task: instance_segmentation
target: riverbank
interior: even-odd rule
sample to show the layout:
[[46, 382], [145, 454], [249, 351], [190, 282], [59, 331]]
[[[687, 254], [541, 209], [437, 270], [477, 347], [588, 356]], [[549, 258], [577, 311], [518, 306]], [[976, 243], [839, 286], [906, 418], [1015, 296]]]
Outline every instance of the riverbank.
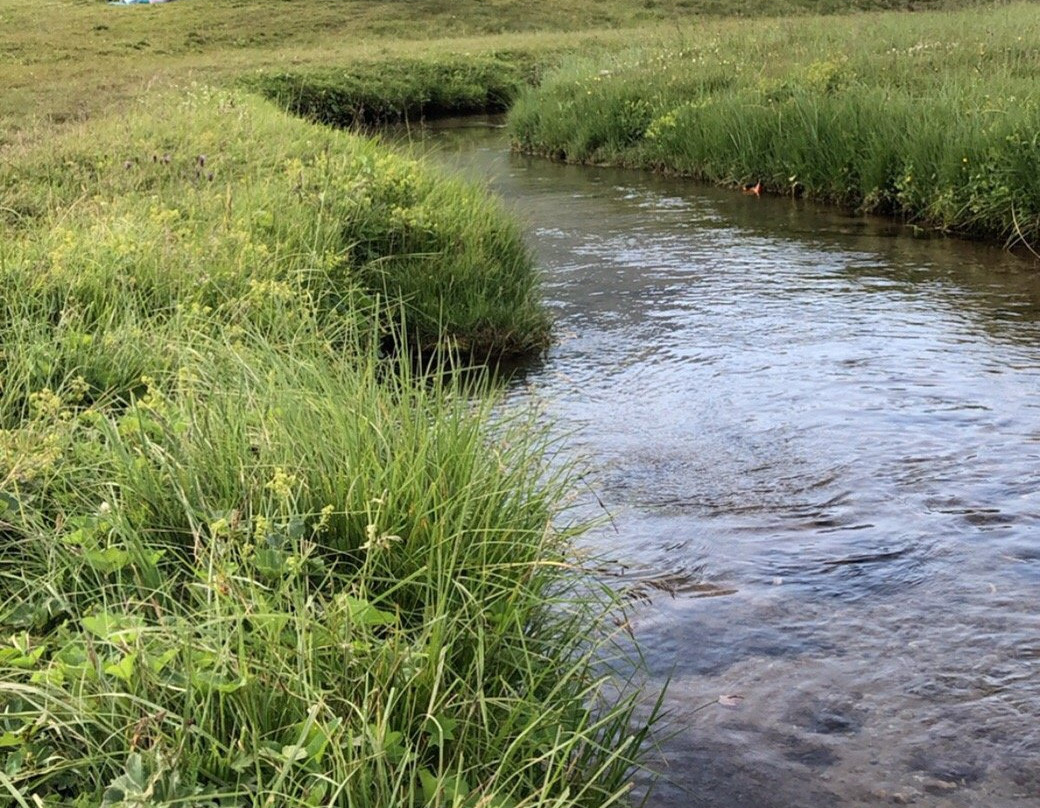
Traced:
[[678, 35], [670, 45], [657, 44], [603, 57], [574, 59], [544, 77], [538, 88], [525, 90], [509, 117], [517, 149], [562, 160], [652, 168], [737, 187], [760, 185], [765, 192], [810, 197], [869, 212], [898, 216], [922, 228], [1029, 245], [1040, 245], [1040, 157], [1035, 134], [1040, 128], [1040, 109], [1035, 100], [1040, 18], [1034, 5], [1019, 4], [982, 10], [905, 15], [885, 14], [829, 19], [748, 22]]
[[641, 733], [629, 720], [634, 696], [598, 698], [619, 604], [578, 567], [559, 514], [571, 485], [565, 463], [549, 467], [544, 433], [524, 415], [490, 417], [494, 395], [438, 372], [417, 377], [408, 352], [387, 355], [385, 341], [483, 354], [536, 350], [548, 336], [533, 267], [515, 226], [487, 195], [360, 137], [305, 123], [243, 93], [200, 89], [151, 101], [129, 118], [96, 121], [14, 156], [3, 169], [0, 323], [0, 619], [1, 785], [16, 805], [374, 805], [600, 806], [620, 798], [640, 753]]
[[[346, 125], [504, 104], [551, 69], [632, 40], [672, 43], [689, 4], [545, 6], [327, 3], [303, 15], [294, 4], [178, 2], [154, 8], [16, 1], [0, 12], [2, 167], [0, 176], [0, 509], [2, 602], [0, 782], [15, 804], [133, 804], [599, 806], [622, 801], [641, 753], [643, 726], [630, 720], [634, 698], [600, 690], [601, 676], [619, 623], [618, 601], [581, 570], [560, 519], [572, 482], [536, 423], [491, 413], [491, 395], [438, 373], [416, 377], [414, 353], [476, 356], [538, 352], [550, 334], [531, 260], [514, 223], [487, 196], [362, 138], [296, 119], [231, 85], [251, 87], [308, 117]], [[743, 31], [740, 23], [698, 21], [697, 30]]]
[[517, 227], [488, 196], [365, 139], [298, 121], [245, 94], [201, 88], [155, 101], [128, 120], [102, 120], [12, 159], [2, 176], [2, 218], [15, 238], [32, 233], [20, 246], [29, 273], [17, 287], [46, 288], [46, 296], [71, 295], [96, 318], [105, 318], [111, 305], [126, 310], [136, 298], [151, 312], [196, 306], [216, 310], [228, 321], [276, 298], [312, 297], [329, 318], [368, 305], [377, 309], [382, 330], [404, 317], [415, 346], [425, 351], [443, 344], [470, 354], [528, 353], [547, 344], [549, 323], [536, 293], [537, 275]]

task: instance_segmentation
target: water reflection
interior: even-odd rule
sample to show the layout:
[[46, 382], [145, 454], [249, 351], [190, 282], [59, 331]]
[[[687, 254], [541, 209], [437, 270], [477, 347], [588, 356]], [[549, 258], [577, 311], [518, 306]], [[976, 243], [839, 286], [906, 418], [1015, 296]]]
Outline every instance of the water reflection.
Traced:
[[[595, 485], [616, 525], [587, 539], [633, 596], [633, 622], [656, 677], [671, 677], [672, 730], [661, 751], [666, 776], [652, 806], [988, 805], [1040, 804], [1040, 654], [1036, 612], [1040, 587], [1040, 276], [1033, 263], [984, 245], [914, 236], [898, 224], [855, 217], [791, 200], [752, 197], [630, 172], [569, 167], [507, 155], [502, 139], [479, 130], [456, 130], [437, 141], [447, 160], [473, 176], [486, 177], [526, 221], [546, 276], [547, 297], [558, 318], [558, 342], [512, 388], [513, 401], [537, 400], [598, 472]], [[723, 693], [743, 696], [733, 709], [715, 703]]]

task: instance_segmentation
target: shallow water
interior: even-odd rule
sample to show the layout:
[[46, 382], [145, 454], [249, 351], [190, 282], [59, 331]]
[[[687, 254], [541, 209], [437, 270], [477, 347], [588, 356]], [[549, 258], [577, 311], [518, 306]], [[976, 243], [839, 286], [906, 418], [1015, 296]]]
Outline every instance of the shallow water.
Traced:
[[[1040, 803], [1040, 266], [991, 247], [951, 240], [915, 238], [906, 228], [785, 199], [757, 198], [641, 173], [563, 166], [509, 155], [501, 131], [473, 126], [441, 130], [434, 148], [469, 175], [484, 177], [522, 216], [546, 275], [546, 295], [558, 321], [558, 340], [542, 361], [519, 375], [509, 395], [514, 400], [536, 400], [597, 473], [591, 482], [613, 521], [586, 539], [595, 551], [616, 560], [614, 574], [633, 593], [632, 622], [657, 682], [671, 677], [653, 808], [688, 806], [1015, 806]], [[730, 707], [714, 703], [722, 695], [739, 696]]]

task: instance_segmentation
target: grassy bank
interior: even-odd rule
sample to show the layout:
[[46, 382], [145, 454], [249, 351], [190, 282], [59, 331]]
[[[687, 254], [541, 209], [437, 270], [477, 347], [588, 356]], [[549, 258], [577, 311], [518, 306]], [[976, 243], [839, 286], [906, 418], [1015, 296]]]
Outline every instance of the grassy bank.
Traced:
[[432, 117], [505, 111], [525, 86], [535, 83], [542, 68], [532, 54], [520, 52], [495, 56], [473, 55], [451, 55], [421, 59], [390, 59], [372, 63], [358, 63], [334, 69], [306, 69], [293, 72], [259, 72], [242, 80], [243, 86], [256, 92], [295, 114], [311, 120], [342, 128], [414, 121]]
[[19, 260], [7, 260], [8, 284], [35, 290], [42, 310], [24, 316], [42, 321], [73, 317], [88, 324], [167, 318], [192, 307], [214, 310], [228, 325], [267, 312], [272, 321], [301, 297], [315, 300], [323, 317], [333, 320], [366, 301], [379, 309], [385, 327], [404, 317], [414, 342], [423, 349], [446, 342], [459, 351], [475, 353], [518, 353], [540, 348], [547, 340], [548, 322], [536, 295], [537, 277], [517, 227], [484, 195], [415, 162], [391, 154], [370, 141], [297, 121], [246, 95], [202, 89], [151, 104], [145, 113], [97, 124], [54, 144], [29, 150], [0, 174], [0, 215], [13, 239], [21, 240]]
[[[744, 46], [758, 60], [802, 41], [791, 27], [692, 20], [721, 10], [712, 0], [656, 0], [644, 3], [386, 2], [273, 3], [268, 0], [190, 0], [149, 8], [119, 8], [91, 0], [9, 0], [0, 13], [0, 526], [0, 794], [17, 806], [447, 806], [471, 808], [606, 806], [623, 801], [643, 739], [625, 683], [611, 677], [618, 602], [574, 564], [563, 507], [572, 482], [536, 424], [495, 410], [490, 390], [462, 389], [449, 373], [416, 377], [410, 355], [388, 345], [474, 356], [535, 352], [549, 339], [532, 263], [515, 225], [486, 195], [365, 139], [290, 117], [277, 108], [338, 125], [499, 106], [539, 79], [542, 69], [572, 58], [518, 114], [545, 127], [579, 114], [561, 156], [665, 164], [663, 155], [679, 150], [688, 100], [724, 103], [723, 92], [773, 92], [776, 104], [839, 94], [845, 63], [807, 57], [752, 74], [728, 55]], [[637, 35], [648, 48], [602, 66], [573, 55], [605, 52]], [[743, 8], [754, 14], [814, 11], [816, 0], [760, 0]], [[678, 37], [682, 60], [698, 57], [696, 69], [658, 51]], [[657, 87], [662, 77], [699, 96], [666, 95]], [[871, 17], [843, 25], [900, 27]], [[808, 170], [786, 182], [809, 191]], [[932, 53], [900, 38], [892, 48]], [[548, 98], [560, 111], [533, 113]]]
[[404, 311], [404, 339], [498, 350], [541, 343], [546, 320], [533, 299], [531, 266], [513, 228], [483, 195], [357, 137], [291, 119], [255, 97], [202, 90], [148, 103], [130, 118], [99, 122], [19, 155], [4, 168], [0, 260], [0, 634], [0, 791], [8, 805], [126, 806], [203, 805], [600, 806], [621, 798], [641, 739], [628, 735], [630, 700], [600, 699], [616, 603], [569, 562], [568, 534], [557, 518], [569, 486], [566, 471], [548, 472], [543, 434], [523, 417], [489, 419], [492, 396], [459, 389], [449, 378], [414, 379], [408, 359], [389, 360], [379, 347]]
[[1035, 97], [1040, 17], [1036, 6], [1020, 4], [970, 12], [871, 16], [718, 26], [705, 31], [690, 30], [672, 41], [606, 58], [572, 60], [522, 97], [510, 116], [517, 148], [568, 160], [652, 167], [732, 185], [759, 182], [772, 193], [806, 195], [870, 211], [901, 215], [925, 227], [1040, 245], [1040, 152], [1036, 142], [1040, 113]]

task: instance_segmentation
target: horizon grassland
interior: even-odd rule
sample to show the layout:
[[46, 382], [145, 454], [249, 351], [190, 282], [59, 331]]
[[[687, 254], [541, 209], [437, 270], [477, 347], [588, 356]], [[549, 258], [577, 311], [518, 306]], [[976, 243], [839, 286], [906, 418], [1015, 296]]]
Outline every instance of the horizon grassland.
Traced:
[[597, 808], [628, 803], [657, 721], [660, 692], [647, 688], [626, 626], [623, 595], [597, 578], [571, 542], [587, 527], [569, 511], [580, 471], [533, 411], [503, 409], [490, 379], [453, 372], [460, 365], [538, 354], [553, 338], [535, 264], [517, 223], [486, 191], [348, 128], [415, 116], [509, 108], [515, 145], [559, 159], [650, 167], [736, 185], [759, 179], [768, 191], [808, 195], [904, 217], [943, 230], [1029, 241], [1037, 228], [1036, 6], [759, 0], [736, 7], [716, 0], [563, 1], [195, 0], [123, 8], [95, 0], [0, 0], [0, 771], [0, 805], [84, 807], [450, 806], [454, 808]]
[[393, 57], [528, 51], [532, 54], [575, 53], [682, 36], [699, 37], [701, 28], [729, 27], [733, 17], [779, 18], [869, 10], [953, 9], [980, 5], [970, 0], [754, 0], [737, 4], [723, 0], [574, 0], [570, 2], [498, 0], [209, 0], [145, 6], [113, 6], [99, 0], [5, 0], [0, 6], [0, 146], [33, 121], [51, 125], [82, 120], [104, 109], [121, 106], [173, 84], [230, 82], [256, 69], [292, 69], [377, 61]]

